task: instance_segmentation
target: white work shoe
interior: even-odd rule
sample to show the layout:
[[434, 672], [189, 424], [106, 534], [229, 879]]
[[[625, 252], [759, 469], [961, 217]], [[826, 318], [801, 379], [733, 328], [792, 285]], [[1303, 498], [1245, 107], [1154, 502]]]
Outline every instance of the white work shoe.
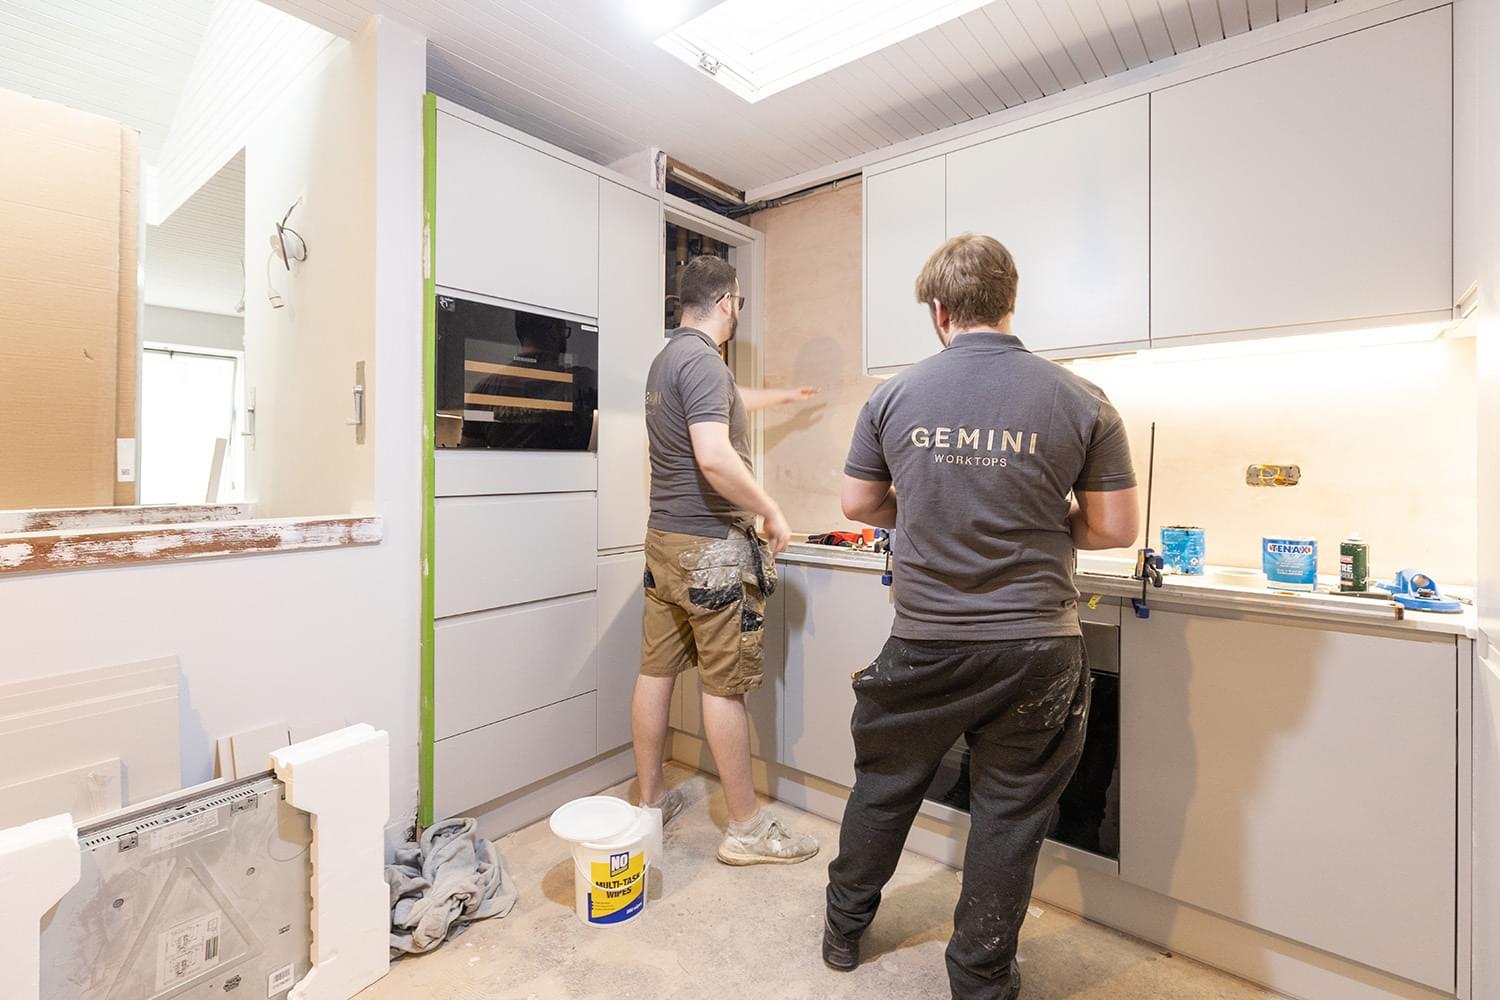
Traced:
[[819, 845], [812, 836], [787, 829], [780, 820], [763, 812], [761, 819], [752, 830], [741, 834], [728, 830], [718, 849], [717, 856], [722, 863], [734, 866], [746, 866], [758, 864], [794, 864], [808, 860], [818, 853]]
[[662, 827], [665, 828], [670, 821], [683, 811], [685, 804], [684, 797], [679, 789], [673, 788], [666, 791], [660, 799], [655, 802], [643, 802], [644, 807], [660, 809]]

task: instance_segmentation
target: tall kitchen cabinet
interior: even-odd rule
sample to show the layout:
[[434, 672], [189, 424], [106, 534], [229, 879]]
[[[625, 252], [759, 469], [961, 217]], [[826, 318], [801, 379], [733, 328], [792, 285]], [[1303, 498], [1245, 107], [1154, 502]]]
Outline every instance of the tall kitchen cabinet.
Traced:
[[641, 656], [645, 527], [649, 512], [649, 460], [644, 410], [646, 376], [663, 339], [660, 291], [664, 264], [661, 201], [607, 180], [600, 183], [600, 373], [598, 481], [598, 549], [615, 553], [599, 556], [599, 628], [598, 752], [604, 753], [631, 742], [631, 702]]
[[661, 199], [573, 156], [451, 104], [429, 101], [428, 156], [433, 291], [579, 319], [599, 327], [597, 452], [435, 450], [430, 543], [424, 550], [430, 573], [430, 697], [423, 700], [423, 739], [432, 764], [423, 773], [423, 821], [476, 811], [630, 742], [630, 698], [640, 654], [642, 547], [647, 509], [647, 464], [643, 418], [645, 373], [662, 338], [660, 307], [662, 252]]
[[1230, 331], [1297, 332], [1294, 327], [1345, 322], [1408, 322], [1448, 317], [1452, 303], [1452, 14], [1447, 5], [1159, 91], [1151, 96], [1151, 312], [1153, 341]]
[[1016, 259], [1020, 280], [1014, 332], [1035, 352], [1104, 353], [1145, 346], [1149, 340], [1150, 176], [1149, 98], [1142, 96], [959, 150], [946, 156], [946, 232], [952, 236], [966, 231], [998, 236]]
[[1455, 990], [1455, 936], [1459, 678], [1470, 678], [1451, 636], [1407, 636], [1318, 628], [1264, 620], [1219, 618], [1157, 610], [1146, 621], [1127, 616], [1122, 621], [1120, 878], [1151, 891], [1450, 993]]

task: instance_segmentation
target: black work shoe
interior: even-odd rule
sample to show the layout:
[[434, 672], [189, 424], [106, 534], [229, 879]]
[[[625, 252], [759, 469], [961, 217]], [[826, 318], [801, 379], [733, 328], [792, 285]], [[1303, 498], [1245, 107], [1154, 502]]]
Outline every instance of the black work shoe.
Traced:
[[823, 960], [828, 967], [835, 970], [847, 972], [856, 969], [860, 962], [858, 938], [848, 938], [838, 932], [825, 919], [825, 929], [822, 946]]
[[1017, 962], [1013, 961], [1010, 968], [1010, 976], [1011, 984], [1009, 993], [1007, 995], [1007, 1000], [1017, 1000], [1021, 994], [1022, 978]]

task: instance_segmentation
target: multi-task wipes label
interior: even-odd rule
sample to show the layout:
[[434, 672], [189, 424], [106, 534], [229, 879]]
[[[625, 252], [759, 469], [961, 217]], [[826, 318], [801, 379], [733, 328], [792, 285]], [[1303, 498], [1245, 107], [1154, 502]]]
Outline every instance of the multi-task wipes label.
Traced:
[[591, 862], [592, 885], [588, 889], [589, 923], [600, 924], [621, 923], [637, 915], [645, 904], [645, 856], [642, 850], [613, 853], [606, 862]]

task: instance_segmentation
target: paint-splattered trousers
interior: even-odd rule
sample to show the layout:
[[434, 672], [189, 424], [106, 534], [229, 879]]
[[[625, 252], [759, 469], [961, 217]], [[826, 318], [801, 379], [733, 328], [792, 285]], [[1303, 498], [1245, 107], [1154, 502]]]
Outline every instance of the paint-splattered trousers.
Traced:
[[645, 602], [641, 672], [647, 676], [672, 677], [697, 665], [703, 692], [728, 698], [745, 694], [762, 684], [766, 599], [776, 586], [776, 564], [759, 540], [743, 529], [731, 528], [720, 539], [648, 529], [646, 540]]
[[970, 747], [970, 833], [947, 963], [954, 1000], [1008, 1000], [1012, 995], [1011, 969], [1043, 839], [1053, 821], [1058, 800], [1076, 768], [1084, 742], [1090, 687], [1082, 638], [1066, 637], [983, 642], [919, 641], [890, 638], [874, 662], [854, 676], [856, 703], [852, 723], [856, 755], [856, 782], [842, 821], [839, 855], [829, 868], [826, 915], [835, 932], [857, 939], [874, 919], [883, 889], [895, 870], [911, 825], [944, 754], [964, 735]]

